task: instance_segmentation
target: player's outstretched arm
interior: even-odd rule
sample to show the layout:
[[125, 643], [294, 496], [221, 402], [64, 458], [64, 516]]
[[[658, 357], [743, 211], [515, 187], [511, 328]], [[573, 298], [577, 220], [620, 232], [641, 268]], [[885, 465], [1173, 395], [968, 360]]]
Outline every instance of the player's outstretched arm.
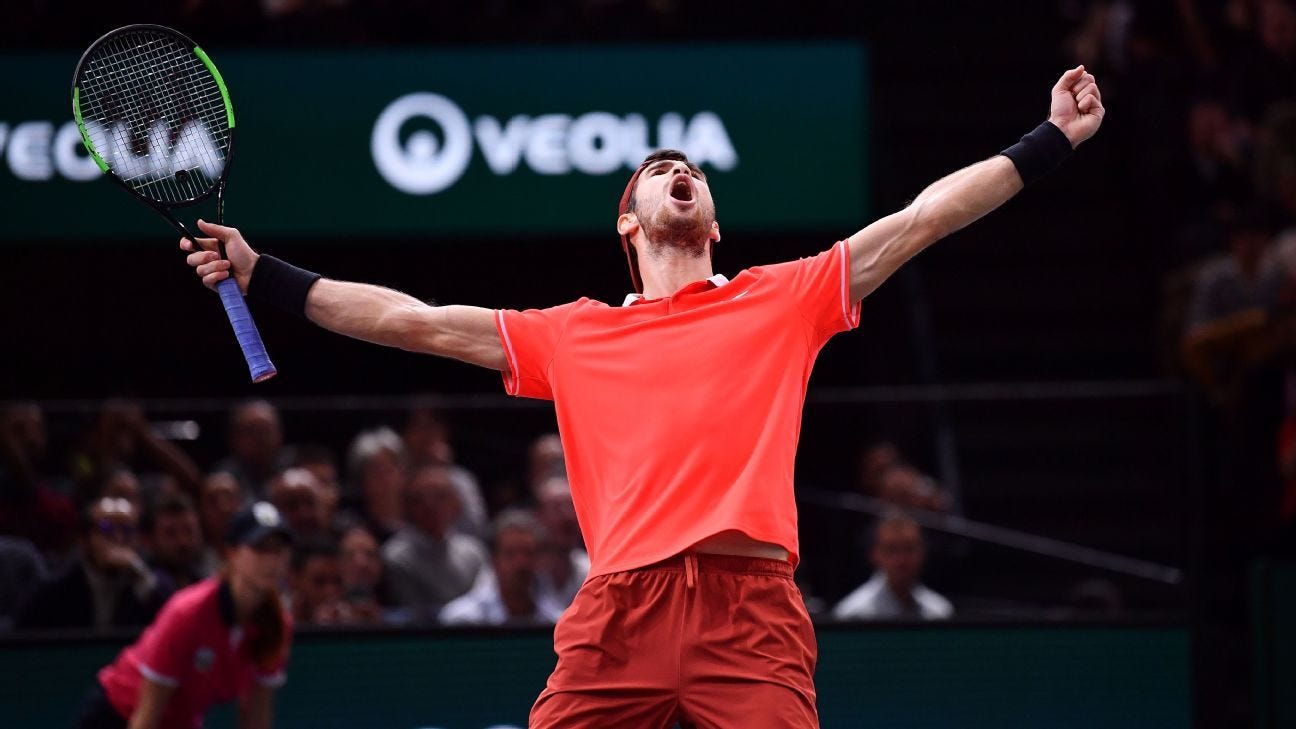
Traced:
[[851, 302], [858, 301], [872, 292], [904, 263], [931, 244], [977, 220], [1006, 202], [1032, 180], [1023, 178], [1038, 176], [1054, 165], [1060, 143], [1059, 130], [1072, 149], [1093, 136], [1100, 125], [1105, 112], [1095, 78], [1080, 66], [1065, 72], [1053, 88], [1048, 121], [1055, 129], [1042, 126], [1003, 154], [959, 170], [930, 185], [905, 209], [874, 222], [848, 239], [851, 267]]
[[[494, 323], [494, 312], [485, 308], [466, 306], [432, 306], [401, 292], [377, 286], [321, 278], [303, 286], [300, 313], [326, 329], [358, 339], [412, 351], [452, 358], [491, 369], [504, 370], [509, 366]], [[247, 293], [261, 257], [246, 242], [237, 229], [199, 221], [199, 228], [212, 238], [197, 238], [204, 250], [189, 253], [188, 262], [210, 289], [232, 273], [242, 292]], [[222, 260], [215, 251], [218, 239], [225, 243], [228, 260]], [[183, 250], [192, 251], [192, 246], [186, 238], [179, 243]], [[290, 277], [284, 284], [291, 286], [301, 284]]]

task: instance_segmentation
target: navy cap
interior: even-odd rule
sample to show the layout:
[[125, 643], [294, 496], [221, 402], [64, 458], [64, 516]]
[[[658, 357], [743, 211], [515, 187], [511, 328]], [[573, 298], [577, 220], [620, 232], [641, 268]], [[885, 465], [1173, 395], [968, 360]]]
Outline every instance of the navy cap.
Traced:
[[257, 501], [242, 509], [232, 518], [226, 533], [226, 541], [229, 546], [254, 545], [269, 536], [276, 535], [282, 536], [291, 543], [294, 539], [293, 534], [282, 518], [278, 510], [269, 502]]

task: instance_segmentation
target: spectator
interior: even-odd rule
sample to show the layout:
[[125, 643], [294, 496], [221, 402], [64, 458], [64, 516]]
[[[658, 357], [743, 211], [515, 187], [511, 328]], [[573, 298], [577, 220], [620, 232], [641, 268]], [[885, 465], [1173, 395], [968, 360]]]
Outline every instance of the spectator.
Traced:
[[449, 624], [475, 624], [498, 625], [513, 623], [555, 623], [565, 607], [543, 597], [537, 588], [536, 570], [538, 551], [545, 538], [539, 521], [526, 510], [507, 510], [496, 518], [491, 546], [491, 568], [482, 570], [470, 591], [446, 605], [439, 616], [442, 623]]
[[212, 575], [210, 565], [204, 562], [204, 547], [197, 513], [192, 501], [182, 494], [170, 494], [161, 496], [151, 509], [145, 511], [141, 524], [147, 543], [151, 566], [168, 577], [172, 584], [179, 590]]
[[202, 726], [208, 709], [214, 704], [237, 700], [237, 727], [265, 729], [271, 726], [275, 690], [284, 683], [286, 662], [292, 638], [292, 621], [279, 602], [278, 587], [287, 571], [291, 537], [272, 505], [261, 501], [240, 512], [232, 520], [226, 540], [230, 545], [228, 566], [219, 577], [210, 578], [177, 593], [135, 643], [123, 650], [111, 664], [100, 670], [80, 712], [77, 729], [176, 729]]
[[294, 467], [305, 469], [313, 475], [317, 481], [323, 521], [326, 526], [333, 527], [341, 496], [337, 460], [332, 451], [323, 446], [311, 444], [296, 447], [295, 452]]
[[893, 505], [903, 508], [934, 511], [945, 511], [948, 507], [948, 496], [936, 484], [932, 478], [910, 465], [904, 464], [890, 469], [883, 475], [880, 496], [884, 500]]
[[436, 409], [428, 406], [416, 406], [411, 408], [407, 414], [402, 438], [413, 467], [446, 465], [454, 462], [455, 457], [453, 449], [449, 442], [448, 427], [444, 419]]
[[364, 524], [356, 523], [342, 530], [340, 541], [340, 563], [343, 595], [357, 622], [376, 622], [397, 623], [406, 622], [404, 613], [394, 607], [384, 583], [383, 565], [378, 542]]
[[542, 527], [544, 536], [537, 559], [537, 573], [538, 595], [549, 602], [565, 607], [570, 605], [576, 593], [584, 582], [590, 568], [590, 560], [583, 543], [577, 520], [569, 484], [565, 476], [552, 476], [539, 486], [537, 516]]
[[[109, 400], [104, 405], [90, 428], [85, 434], [80, 448], [73, 458], [72, 474], [82, 483], [99, 484], [111, 474], [123, 470], [144, 474], [151, 491], [158, 490], [152, 470], [171, 477], [185, 493], [196, 494], [201, 474], [195, 463], [178, 447], [154, 433], [139, 405], [125, 400]], [[89, 496], [96, 498], [101, 495], [96, 493]]]
[[97, 484], [89, 495], [89, 500], [106, 497], [123, 499], [129, 502], [137, 514], [142, 514], [144, 500], [139, 479], [134, 472], [124, 467], [110, 467]]
[[1269, 311], [1278, 301], [1286, 276], [1283, 266], [1274, 258], [1267, 256], [1274, 233], [1272, 220], [1264, 209], [1252, 208], [1240, 214], [1229, 226], [1230, 255], [1206, 263], [1198, 273], [1191, 299], [1182, 344], [1185, 368], [1219, 403], [1232, 403], [1236, 398], [1235, 392], [1248, 371], [1268, 357], [1273, 347]]
[[312, 472], [303, 468], [290, 468], [275, 476], [270, 483], [269, 496], [271, 502], [283, 516], [289, 527], [298, 537], [308, 540], [321, 537], [327, 532], [327, 524], [318, 481]]
[[150, 622], [171, 592], [170, 586], [145, 564], [138, 552], [137, 527], [138, 517], [130, 503], [119, 498], [102, 498], [87, 506], [83, 513], [82, 538], [82, 554], [59, 576], [39, 588], [22, 609], [16, 622], [17, 628], [89, 628], [104, 629], [112, 627], [142, 626]]
[[288, 466], [289, 458], [283, 447], [283, 435], [279, 413], [274, 406], [263, 400], [253, 400], [236, 406], [231, 412], [228, 435], [229, 456], [218, 463], [214, 470], [229, 472], [234, 477], [244, 497], [252, 496], [259, 497], [264, 494], [269, 482], [274, 475]]
[[338, 625], [352, 622], [350, 610], [343, 601], [342, 582], [338, 545], [330, 540], [315, 538], [300, 541], [294, 549], [291, 568], [291, 597], [289, 601], [295, 624], [302, 625]]
[[357, 500], [360, 513], [379, 540], [385, 542], [402, 526], [402, 497], [407, 476], [407, 459], [402, 441], [393, 430], [384, 427], [361, 432], [352, 442], [348, 452], [348, 472], [353, 500]]
[[43, 411], [36, 404], [28, 403], [0, 408], [0, 532], [28, 540], [43, 553], [60, 559], [75, 545], [77, 534], [77, 515], [71, 499], [53, 488], [41, 471], [41, 464], [46, 454], [48, 439]]
[[1251, 192], [1247, 127], [1244, 122], [1233, 118], [1225, 104], [1215, 96], [1205, 95], [1193, 100], [1188, 109], [1186, 128], [1187, 146], [1178, 153], [1165, 178], [1174, 195], [1173, 204], [1181, 213], [1175, 220], [1178, 229], [1176, 249], [1168, 252], [1168, 263], [1175, 265], [1215, 252], [1219, 243], [1218, 220], [1233, 214], [1237, 207], [1244, 204]]
[[1187, 328], [1190, 337], [1222, 318], [1247, 310], [1268, 308], [1275, 303], [1284, 280], [1282, 269], [1266, 256], [1275, 233], [1272, 217], [1264, 209], [1256, 207], [1240, 213], [1229, 225], [1229, 255], [1213, 260], [1203, 267], [1198, 276], [1190, 306]]
[[205, 571], [212, 572], [223, 561], [226, 546], [225, 539], [231, 520], [238, 511], [243, 502], [237, 483], [232, 475], [226, 472], [215, 472], [208, 475], [202, 482], [199, 504], [199, 517], [206, 548], [203, 560]]
[[1272, 104], [1293, 97], [1296, 86], [1296, 7], [1291, 0], [1257, 0], [1258, 20], [1255, 25], [1257, 41], [1245, 49], [1238, 58], [1232, 76], [1233, 86], [1239, 104], [1251, 121], [1256, 122]]
[[883, 516], [875, 527], [871, 561], [876, 571], [872, 578], [841, 601], [833, 610], [834, 617], [841, 619], [885, 619], [906, 618], [932, 620], [950, 618], [954, 609], [945, 598], [919, 583], [925, 556], [922, 534], [917, 523], [905, 513], [897, 511]]
[[417, 471], [404, 493], [407, 525], [383, 545], [382, 556], [394, 594], [399, 604], [411, 610], [418, 619], [432, 617], [448, 602], [468, 591], [488, 560], [485, 548], [475, 538], [455, 532], [450, 528], [459, 512], [458, 496], [449, 472], [445, 468], [431, 467]]
[[861, 457], [860, 488], [864, 494], [885, 501], [898, 508], [943, 511], [949, 509], [950, 499], [947, 493], [937, 485], [931, 477], [904, 461], [895, 445], [887, 440], [866, 447]]
[[891, 441], [880, 441], [866, 446], [861, 455], [859, 480], [861, 492], [869, 496], [876, 496], [882, 492], [882, 479], [886, 472], [903, 463], [897, 447]]
[[1272, 204], [1282, 211], [1288, 221], [1296, 220], [1296, 99], [1273, 105], [1266, 114], [1257, 135], [1257, 147], [1255, 175], [1257, 191], [1262, 195], [1265, 202]]
[[455, 463], [455, 453], [449, 442], [449, 427], [436, 409], [424, 406], [411, 409], [408, 415], [403, 433], [403, 440], [413, 469], [429, 466], [442, 466], [450, 469], [460, 500], [461, 506], [460, 515], [453, 526], [459, 531], [479, 538], [484, 537], [488, 527], [487, 507], [477, 479], [471, 472]]
[[29, 540], [6, 536], [0, 536], [0, 632], [8, 631], [11, 627], [16, 614], [26, 601], [29, 595], [48, 578], [45, 563], [40, 553]]
[[528, 497], [534, 498], [540, 485], [553, 476], [566, 476], [567, 472], [562, 444], [559, 435], [555, 433], [550, 433], [538, 437], [532, 444], [529, 450], [528, 467]]

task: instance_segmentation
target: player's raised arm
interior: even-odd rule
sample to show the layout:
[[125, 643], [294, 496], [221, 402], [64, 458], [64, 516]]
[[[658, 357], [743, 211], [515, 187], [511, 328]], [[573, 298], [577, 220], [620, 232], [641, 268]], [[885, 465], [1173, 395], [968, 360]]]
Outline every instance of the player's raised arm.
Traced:
[[851, 300], [858, 301], [873, 291], [907, 260], [936, 241], [966, 226], [1003, 204], [1028, 184], [1055, 167], [1078, 145], [1095, 134], [1105, 113], [1095, 78], [1080, 66], [1065, 72], [1053, 88], [1048, 120], [1000, 155], [959, 170], [930, 185], [905, 209], [878, 220], [850, 237], [848, 241], [851, 265]]
[[[260, 256], [248, 246], [237, 229], [199, 221], [199, 228], [212, 237], [198, 239], [206, 250], [191, 252], [187, 261], [210, 288], [233, 273], [241, 291], [306, 317], [326, 329], [369, 342], [452, 358], [491, 369], [506, 370], [508, 365], [494, 321], [493, 310], [468, 306], [431, 306], [401, 292], [378, 286], [321, 278], [273, 258]], [[225, 243], [228, 260], [222, 260], [215, 252], [217, 239]], [[181, 249], [193, 250], [187, 239], [181, 239]]]

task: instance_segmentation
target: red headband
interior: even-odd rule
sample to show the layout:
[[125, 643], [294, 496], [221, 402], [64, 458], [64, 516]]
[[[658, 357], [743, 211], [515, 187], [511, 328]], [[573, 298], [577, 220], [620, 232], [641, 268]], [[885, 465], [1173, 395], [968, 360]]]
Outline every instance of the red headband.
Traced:
[[[633, 284], [636, 292], [642, 294], [643, 288], [639, 272], [637, 259], [626, 236], [622, 234], [621, 239], [622, 246], [626, 256]], [[644, 162], [638, 167], [631, 177], [620, 200], [618, 211], [618, 217], [628, 212], [630, 199], [633, 195], [638, 178], [648, 163]]]

